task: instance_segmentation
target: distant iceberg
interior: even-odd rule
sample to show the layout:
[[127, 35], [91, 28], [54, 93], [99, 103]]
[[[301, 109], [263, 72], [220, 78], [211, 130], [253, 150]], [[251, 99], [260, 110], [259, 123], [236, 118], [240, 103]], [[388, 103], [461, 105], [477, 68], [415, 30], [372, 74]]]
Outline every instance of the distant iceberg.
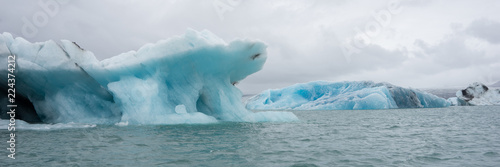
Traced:
[[414, 89], [400, 87], [387, 83], [376, 83], [369, 81], [336, 82], [316, 81], [313, 82], [297, 84], [281, 89], [277, 89], [267, 90], [247, 100], [246, 107], [252, 110], [356, 110], [379, 109], [408, 108], [426, 108], [447, 107], [451, 105], [447, 100], [436, 96], [429, 93]]
[[[241, 101], [241, 92], [233, 84], [260, 70], [267, 59], [266, 46], [263, 42], [244, 40], [237, 40], [227, 43], [208, 31], [187, 30], [186, 34], [141, 47], [138, 51], [132, 51], [100, 61], [89, 51], [83, 49], [75, 43], [66, 40], [31, 43], [22, 38], [14, 38], [8, 33], [0, 34], [0, 61], [3, 65], [0, 75], [7, 76], [7, 58], [10, 54], [16, 57], [16, 92], [19, 106], [24, 106], [26, 110], [18, 110], [16, 118], [26, 118], [32, 121], [40, 120], [46, 123], [87, 123], [110, 124], [120, 123], [125, 124], [167, 124], [190, 123], [211, 123], [221, 121], [247, 121], [251, 122], [272, 121], [293, 121], [298, 119], [292, 112], [262, 112], [254, 113], [246, 109]], [[7, 77], [0, 77], [1, 88], [7, 90]], [[6, 102], [5, 96], [2, 102]], [[7, 115], [1, 115], [5, 119]]]
[[470, 84], [466, 89], [460, 90], [456, 92], [456, 97], [449, 98], [448, 100], [452, 105], [457, 106], [469, 106], [492, 105], [500, 105], [500, 89], [491, 89], [489, 88], [485, 85], [481, 83], [477, 82]]

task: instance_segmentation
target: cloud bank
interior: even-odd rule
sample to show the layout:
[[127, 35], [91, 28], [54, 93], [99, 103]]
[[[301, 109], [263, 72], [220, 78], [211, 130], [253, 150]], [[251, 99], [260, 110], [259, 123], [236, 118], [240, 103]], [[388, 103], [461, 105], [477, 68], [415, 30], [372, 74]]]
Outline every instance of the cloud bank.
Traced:
[[[500, 62], [500, 14], [498, 10], [500, 2], [494, 0], [477, 2], [471, 1], [431, 1], [421, 0], [399, 1], [380, 0], [376, 1], [320, 1], [291, 1], [279, 0], [273, 1], [255, 0], [249, 1], [227, 0], [199, 1], [156, 0], [138, 1], [134, 0], [114, 1], [109, 0], [97, 1], [88, 1], [26, 0], [12, 1], [2, 0], [4, 5], [0, 6], [0, 30], [10, 32], [19, 37], [24, 37], [33, 42], [38, 41], [68, 39], [76, 42], [84, 48], [92, 51], [100, 60], [131, 50], [136, 50], [142, 45], [181, 34], [189, 27], [198, 30], [207, 29], [227, 40], [238, 38], [260, 39], [268, 44], [268, 61], [262, 71], [251, 76], [238, 85], [245, 93], [257, 93], [264, 89], [284, 87], [296, 83], [317, 80], [339, 81], [348, 80], [373, 80], [377, 82], [386, 81], [397, 85], [413, 87], [462, 87], [477, 80], [486, 84], [494, 83], [499, 80]], [[35, 27], [36, 32], [29, 34], [26, 27]]]

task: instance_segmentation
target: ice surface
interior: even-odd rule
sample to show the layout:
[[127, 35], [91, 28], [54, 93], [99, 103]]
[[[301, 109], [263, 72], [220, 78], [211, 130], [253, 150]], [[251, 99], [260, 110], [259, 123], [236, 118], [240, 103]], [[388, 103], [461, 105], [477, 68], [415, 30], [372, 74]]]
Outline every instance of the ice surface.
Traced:
[[376, 83], [369, 81], [335, 82], [315, 81], [313, 82], [297, 84], [285, 88], [279, 89], [267, 90], [247, 100], [246, 108], [253, 110], [346, 110], [382, 109], [401, 108], [421, 108], [446, 107], [450, 105], [449, 102], [444, 99], [428, 93], [419, 90], [399, 87], [388, 83]]
[[[63, 40], [58, 43], [51, 41], [36, 43], [31, 43], [21, 38], [14, 38], [8, 33], [0, 34], [0, 51], [1, 61], [7, 68], [7, 55], [16, 55], [16, 93], [30, 100], [41, 120], [47, 123], [65, 123], [69, 122], [114, 124], [120, 122], [124, 124], [167, 124], [190, 123], [211, 123], [221, 121], [249, 121], [253, 122], [268, 121], [293, 121], [298, 119], [291, 112], [264, 112], [254, 113], [246, 109], [241, 101], [241, 92], [232, 84], [261, 69], [267, 57], [265, 43], [248, 40], [237, 40], [227, 43], [213, 34], [205, 30], [201, 32], [188, 30], [186, 34], [141, 47], [138, 51], [131, 51], [99, 62], [91, 52], [83, 49], [74, 42]], [[2, 68], [1, 75], [7, 76], [7, 70]], [[0, 78], [1, 83], [7, 83], [6, 78]]]
[[463, 100], [456, 97], [451, 97], [447, 99], [450, 103], [451, 106], [468, 106], [471, 104], [469, 104], [465, 101], [463, 101]]
[[478, 82], [477, 82], [470, 84], [466, 89], [460, 90], [456, 92], [456, 97], [454, 97], [447, 99], [453, 104], [451, 105], [461, 106], [474, 105], [472, 106], [483, 105], [500, 105], [500, 89], [493, 89], [489, 88], [483, 84]]
[[[69, 129], [84, 128], [94, 128], [98, 125], [95, 124], [91, 124], [73, 123], [66, 123], [46, 124], [31, 124], [26, 122], [22, 120], [16, 120], [15, 123], [15, 130], [42, 130], [40, 131], [51, 130]], [[11, 121], [7, 120], [0, 119], [0, 131], [3, 130], [8, 130], [8, 129], [10, 122]]]

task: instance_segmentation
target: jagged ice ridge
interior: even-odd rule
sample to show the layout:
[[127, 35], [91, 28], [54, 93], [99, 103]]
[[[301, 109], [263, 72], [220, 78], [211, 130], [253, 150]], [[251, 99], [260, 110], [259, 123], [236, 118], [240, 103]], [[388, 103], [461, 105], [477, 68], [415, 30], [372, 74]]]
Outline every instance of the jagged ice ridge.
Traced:
[[267, 90], [247, 100], [246, 107], [252, 110], [344, 110], [355, 110], [378, 109], [407, 108], [424, 108], [447, 107], [451, 104], [446, 100], [429, 93], [415, 89], [399, 87], [388, 83], [375, 83], [371, 81], [353, 81], [337, 82], [315, 81], [313, 82], [296, 84], [291, 86], [280, 89], [273, 89]]
[[[227, 43], [208, 31], [187, 30], [186, 34], [143, 46], [138, 50], [125, 53], [101, 61], [97, 60], [93, 53], [83, 49], [75, 43], [67, 40], [31, 43], [22, 38], [13, 38], [10, 33], [0, 34], [0, 61], [3, 65], [0, 75], [7, 76], [7, 56], [16, 55], [16, 87], [17, 99], [23, 100], [18, 103], [27, 108], [16, 113], [18, 118], [23, 116], [26, 121], [34, 122], [39, 121], [47, 123], [87, 123], [110, 124], [118, 123], [143, 124], [212, 123], [222, 121], [246, 121], [250, 122], [273, 121], [294, 121], [298, 119], [292, 112], [252, 112], [246, 109], [241, 101], [241, 92], [233, 84], [260, 70], [267, 59], [266, 46], [263, 42], [248, 40], [237, 40]], [[0, 77], [1, 83], [7, 83], [6, 77]], [[1, 89], [7, 89], [5, 84]]]

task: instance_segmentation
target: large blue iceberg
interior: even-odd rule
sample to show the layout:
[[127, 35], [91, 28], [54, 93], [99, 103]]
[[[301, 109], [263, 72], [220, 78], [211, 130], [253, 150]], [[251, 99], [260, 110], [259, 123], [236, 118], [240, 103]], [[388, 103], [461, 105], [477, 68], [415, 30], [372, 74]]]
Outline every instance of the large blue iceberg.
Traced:
[[388, 83], [376, 83], [369, 81], [335, 82], [318, 81], [313, 82], [297, 84], [280, 89], [267, 90], [247, 100], [246, 108], [253, 110], [355, 110], [378, 109], [409, 108], [426, 108], [447, 107], [451, 105], [447, 100], [419, 90], [399, 87]]
[[[246, 109], [241, 101], [242, 93], [233, 84], [261, 69], [267, 57], [265, 43], [248, 40], [237, 40], [227, 43], [206, 30], [201, 32], [189, 30], [184, 35], [160, 41], [154, 44], [147, 44], [136, 51], [132, 51], [100, 61], [89, 51], [83, 49], [75, 43], [68, 40], [31, 43], [22, 38], [14, 38], [8, 33], [0, 34], [0, 61], [3, 66], [0, 75], [7, 76], [7, 56], [16, 56], [16, 79], [15, 84], [18, 102], [18, 106], [25, 106], [25, 110], [18, 111], [17, 116], [49, 123], [88, 123], [111, 124], [115, 123], [146, 124], [209, 123], [223, 121], [247, 121], [251, 122], [272, 121], [294, 121], [298, 118], [291, 112], [253, 112]], [[7, 77], [0, 78], [2, 89], [6, 89]], [[3, 104], [8, 99], [1, 99]]]

